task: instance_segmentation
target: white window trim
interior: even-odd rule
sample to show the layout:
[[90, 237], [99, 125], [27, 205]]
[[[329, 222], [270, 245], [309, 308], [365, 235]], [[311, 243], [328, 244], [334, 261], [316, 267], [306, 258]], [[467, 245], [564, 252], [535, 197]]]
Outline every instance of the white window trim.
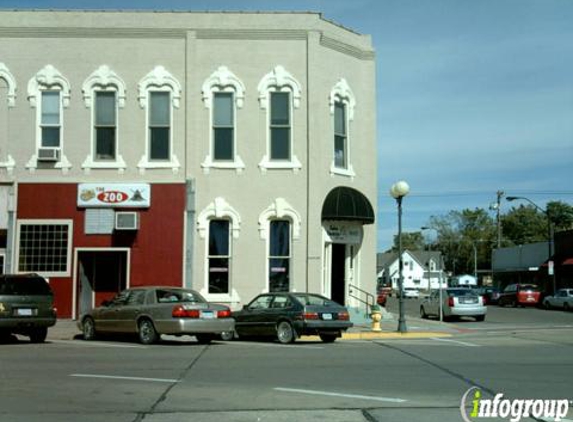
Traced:
[[[260, 108], [267, 111], [266, 124], [266, 152], [259, 164], [259, 167], [264, 174], [269, 169], [290, 169], [297, 173], [302, 168], [302, 164], [295, 154], [294, 131], [294, 109], [300, 108], [301, 96], [301, 85], [284, 67], [279, 65], [270, 72], [264, 76], [258, 85]], [[270, 159], [270, 97], [272, 92], [289, 92], [291, 99], [290, 111], [291, 119], [290, 143], [291, 155], [291, 159], [283, 161], [273, 160]]]
[[[0, 62], [0, 79], [2, 79], [6, 82], [7, 86], [7, 97], [6, 99], [8, 108], [13, 108], [15, 105], [16, 93], [17, 85], [15, 79], [7, 67], [4, 63]], [[0, 168], [5, 168], [8, 175], [12, 175], [16, 164], [14, 159], [10, 154], [6, 154], [6, 161], [0, 161]], [[4, 140], [1, 142], [5, 142], [8, 140]], [[6, 143], [2, 144], [6, 146]]]
[[143, 175], [146, 169], [172, 169], [174, 174], [178, 174], [181, 165], [174, 151], [173, 132], [173, 110], [180, 108], [181, 93], [182, 89], [178, 80], [162, 66], [156, 66], [138, 83], [138, 98], [141, 109], [148, 110], [150, 92], [170, 92], [171, 98], [170, 129], [170, 156], [169, 160], [151, 160], [149, 156], [149, 147], [150, 143], [149, 134], [149, 112], [146, 113], [146, 136], [145, 151], [137, 166]]
[[72, 263], [71, 259], [73, 246], [73, 219], [18, 219], [17, 221], [15, 245], [16, 245], [15, 252], [15, 273], [19, 273], [20, 249], [20, 245], [21, 225], [68, 225], [68, 245], [66, 265], [67, 272], [37, 272], [44, 277], [63, 277], [70, 276], [72, 269], [71, 267]]
[[36, 108], [35, 152], [26, 164], [26, 168], [33, 172], [38, 168], [38, 149], [41, 148], [42, 133], [41, 126], [41, 118], [42, 110], [41, 103], [42, 91], [59, 91], [60, 95], [60, 146], [57, 148], [60, 152], [60, 160], [54, 164], [54, 168], [61, 169], [65, 175], [72, 166], [64, 153], [64, 109], [69, 107], [70, 95], [70, 82], [53, 66], [48, 64], [29, 80], [27, 88], [28, 94], [28, 100], [32, 108]]
[[[344, 78], [340, 78], [339, 80], [332, 89], [329, 96], [329, 104], [330, 112], [334, 120], [335, 110], [335, 105], [338, 101], [345, 105], [346, 113], [346, 140], [347, 168], [342, 168], [335, 166], [334, 151], [333, 147], [333, 155], [330, 167], [330, 172], [331, 176], [338, 175], [353, 178], [356, 176], [351, 159], [351, 127], [350, 122], [354, 120], [354, 115], [356, 100], [353, 92]], [[334, 140], [334, 132], [332, 138]], [[333, 129], [334, 131], [334, 125], [332, 125]]]
[[[125, 173], [126, 165], [120, 153], [119, 124], [119, 109], [124, 108], [126, 95], [126, 86], [123, 80], [107, 65], [102, 65], [87, 78], [82, 86], [82, 90], [85, 106], [92, 111], [90, 126], [90, 152], [81, 165], [87, 175], [91, 169], [117, 169], [120, 174]], [[95, 91], [116, 91], [116, 159], [112, 161], [100, 161], [94, 160], [95, 143], [94, 130], [95, 112], [94, 105]]]
[[0, 274], [4, 274], [6, 269], [6, 254], [5, 249], [0, 249], [0, 257], [2, 260], [2, 264], [0, 267]]
[[276, 198], [259, 216], [258, 225], [259, 223], [259, 231], [260, 239], [265, 240], [269, 238], [269, 221], [275, 219], [287, 219], [291, 221], [292, 225], [292, 239], [297, 241], [300, 237], [301, 229], [301, 215], [283, 198]]
[[[234, 169], [237, 173], [241, 173], [244, 169], [245, 165], [239, 154], [237, 138], [238, 129], [237, 118], [237, 110], [243, 108], [245, 93], [245, 85], [236, 75], [225, 66], [220, 66], [217, 70], [212, 73], [204, 82], [202, 86], [202, 98], [204, 105], [209, 111], [209, 140], [209, 151], [203, 162], [201, 163], [204, 173], [208, 174], [211, 168], [228, 169]], [[234, 156], [232, 161], [222, 161], [214, 160], [213, 115], [213, 98], [215, 93], [232, 93], [234, 101], [234, 109], [233, 146]]]
[[15, 107], [16, 91], [17, 87], [16, 80], [8, 68], [4, 63], [0, 62], [0, 78], [5, 80], [7, 84], [8, 89], [7, 102], [9, 108]]
[[[230, 221], [230, 249], [233, 250], [232, 245], [232, 240], [238, 238], [240, 233], [241, 218], [238, 212], [222, 197], [217, 197], [200, 212], [197, 219], [197, 230], [200, 238], [204, 240], [204, 254], [205, 260], [203, 286], [199, 292], [209, 301], [236, 303], [240, 303], [240, 297], [237, 291], [233, 287], [232, 274], [229, 274], [229, 284], [230, 292], [223, 294], [215, 294], [209, 293], [208, 286], [208, 263], [209, 241], [209, 224], [212, 219], [225, 219]], [[230, 260], [232, 260], [232, 251]]]

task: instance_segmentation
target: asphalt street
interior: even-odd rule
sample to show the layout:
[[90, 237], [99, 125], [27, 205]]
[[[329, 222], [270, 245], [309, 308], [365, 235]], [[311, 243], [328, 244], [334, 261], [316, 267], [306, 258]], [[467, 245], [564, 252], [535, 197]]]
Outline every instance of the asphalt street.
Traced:
[[[487, 320], [481, 324], [468, 321], [444, 325], [436, 321], [426, 322], [434, 331], [423, 331], [415, 327], [425, 323], [409, 312], [408, 323], [420, 336], [398, 338], [381, 336], [370, 340], [348, 339], [327, 345], [312, 339], [301, 339], [291, 346], [270, 342], [216, 342], [208, 346], [199, 345], [192, 337], [164, 337], [162, 343], [144, 347], [131, 339], [85, 342], [73, 332], [53, 331], [45, 344], [31, 344], [25, 340], [0, 345], [0, 422], [92, 421], [96, 422], [265, 421], [421, 421], [463, 421], [460, 408], [464, 394], [472, 387], [478, 387], [486, 398], [501, 393], [508, 398], [573, 399], [573, 358], [573, 313], [525, 309], [496, 309], [491, 306]], [[389, 320], [384, 327], [392, 326], [396, 320]], [[565, 419], [573, 420], [573, 410]], [[436, 337], [437, 331], [448, 335]], [[510, 419], [486, 418], [490, 421]]]

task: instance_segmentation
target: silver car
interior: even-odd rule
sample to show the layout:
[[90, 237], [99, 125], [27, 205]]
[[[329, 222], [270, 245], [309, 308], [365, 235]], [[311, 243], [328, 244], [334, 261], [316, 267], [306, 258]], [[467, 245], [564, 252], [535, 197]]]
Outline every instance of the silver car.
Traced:
[[558, 308], [566, 311], [573, 310], [573, 289], [569, 289], [559, 289], [554, 296], [548, 296], [543, 299], [543, 304], [546, 309]]
[[[476, 321], [484, 321], [487, 312], [487, 308], [484, 304], [483, 297], [471, 289], [465, 288], [447, 288], [442, 291], [442, 310], [444, 319], [450, 319], [465, 316], [475, 318]], [[420, 314], [422, 318], [426, 318], [430, 315], [434, 315], [439, 316], [440, 308], [440, 294], [439, 289], [431, 292], [429, 297], [422, 302], [420, 306]]]
[[136, 334], [142, 344], [151, 344], [159, 340], [161, 334], [178, 335], [194, 335], [200, 343], [206, 344], [221, 334], [234, 330], [234, 320], [228, 307], [224, 305], [209, 303], [196, 291], [182, 288], [162, 286], [163, 287], [141, 287], [124, 290], [118, 294], [110, 301], [103, 304], [82, 316], [78, 321], [78, 325], [83, 334], [84, 340], [92, 340], [99, 334]]

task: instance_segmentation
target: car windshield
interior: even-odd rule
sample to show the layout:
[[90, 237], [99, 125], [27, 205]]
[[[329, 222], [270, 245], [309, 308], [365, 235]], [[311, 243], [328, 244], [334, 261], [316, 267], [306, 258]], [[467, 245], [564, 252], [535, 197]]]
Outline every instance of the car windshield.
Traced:
[[30, 296], [51, 295], [52, 293], [50, 287], [43, 278], [22, 278], [20, 279], [10, 279], [0, 280], [0, 295], [25, 295]]
[[538, 286], [534, 285], [522, 285], [521, 287], [520, 285], [520, 290], [525, 291], [539, 291], [539, 290]]
[[321, 296], [316, 295], [302, 294], [295, 294], [294, 296], [304, 305], [308, 305], [331, 306], [337, 306], [337, 304], [331, 300]]

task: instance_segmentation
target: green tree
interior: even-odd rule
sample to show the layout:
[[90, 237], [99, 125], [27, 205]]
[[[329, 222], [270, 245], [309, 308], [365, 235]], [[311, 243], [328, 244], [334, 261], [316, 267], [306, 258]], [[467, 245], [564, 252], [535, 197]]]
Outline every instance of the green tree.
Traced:
[[[402, 232], [402, 249], [406, 251], [406, 249], [415, 251], [424, 249], [424, 239], [422, 234], [419, 230], [418, 232]], [[394, 244], [390, 251], [394, 252], [398, 252], [398, 237], [396, 234], [394, 237]]]
[[573, 206], [572, 206], [560, 201], [552, 201], [547, 203], [546, 211], [554, 225], [555, 231], [559, 231], [573, 229]]
[[548, 236], [547, 216], [532, 205], [519, 205], [518, 207], [514, 207], [507, 213], [501, 217], [502, 233], [506, 245], [515, 245], [546, 241]]
[[467, 209], [460, 211], [450, 211], [446, 216], [431, 216], [430, 221], [430, 227], [434, 228], [438, 234], [437, 240], [434, 244], [434, 249], [440, 250], [443, 254], [446, 268], [455, 274], [472, 273], [477, 262], [477, 269], [491, 269], [491, 251], [496, 238], [496, 226], [494, 221], [487, 211], [479, 207], [473, 210]]

